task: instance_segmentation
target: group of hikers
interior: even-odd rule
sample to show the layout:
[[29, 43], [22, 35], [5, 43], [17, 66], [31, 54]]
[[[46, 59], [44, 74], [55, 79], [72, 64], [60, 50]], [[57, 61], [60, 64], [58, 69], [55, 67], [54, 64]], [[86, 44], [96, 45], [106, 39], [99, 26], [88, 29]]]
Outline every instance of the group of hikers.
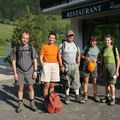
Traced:
[[[57, 39], [57, 36], [55, 32], [50, 32], [48, 36], [48, 43], [42, 46], [40, 50], [40, 63], [42, 67], [41, 80], [43, 84], [44, 110], [46, 111], [47, 107], [49, 94], [54, 91], [54, 87], [56, 82], [60, 82], [60, 75], [63, 76], [65, 84], [64, 86], [65, 92], [65, 96], [64, 101], [66, 105], [70, 104], [70, 89], [73, 89], [75, 94], [75, 102], [80, 103], [86, 103], [88, 99], [88, 84], [90, 79], [92, 79], [94, 100], [97, 102], [109, 103], [110, 105], [114, 105], [115, 103], [115, 86], [117, 78], [119, 75], [119, 54], [118, 50], [113, 44], [113, 39], [111, 35], [106, 35], [104, 38], [104, 46], [101, 52], [97, 46], [97, 36], [93, 35], [91, 37], [89, 42], [82, 51], [81, 51], [79, 47], [74, 41], [75, 35], [74, 31], [70, 30], [66, 33], [66, 40], [61, 43], [58, 47], [55, 43]], [[28, 90], [30, 101], [30, 107], [33, 111], [37, 111], [37, 107], [35, 105], [34, 96], [35, 98], [33, 85], [37, 76], [37, 62], [38, 56], [36, 51], [34, 47], [30, 44], [29, 45], [30, 34], [26, 32], [24, 32], [21, 36], [21, 44], [17, 45], [13, 50], [12, 63], [14, 75], [14, 78], [18, 86], [18, 99], [19, 103], [17, 109], [18, 113], [22, 111], [24, 107], [23, 102], [23, 95], [24, 83], [28, 85]], [[105, 98], [100, 99], [97, 88], [97, 79], [98, 75], [97, 64], [99, 60], [101, 63], [101, 72], [104, 73], [103, 76], [105, 84]], [[80, 73], [82, 74], [83, 78], [83, 95], [84, 96], [80, 95], [81, 82], [80, 84]], [[88, 63], [90, 60], [93, 64], [94, 65], [91, 67], [95, 68], [91, 71], [88, 70]]]

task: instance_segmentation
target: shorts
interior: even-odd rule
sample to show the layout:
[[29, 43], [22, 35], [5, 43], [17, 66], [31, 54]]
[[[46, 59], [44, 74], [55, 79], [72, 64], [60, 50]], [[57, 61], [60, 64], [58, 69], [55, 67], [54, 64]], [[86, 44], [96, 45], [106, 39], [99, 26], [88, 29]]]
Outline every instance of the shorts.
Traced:
[[60, 74], [59, 76], [60, 72], [58, 63], [51, 63], [45, 62], [43, 66], [41, 77], [41, 81], [44, 82], [59, 82], [60, 80]]
[[115, 64], [107, 64], [103, 66], [103, 75], [104, 81], [110, 84], [116, 84], [116, 80], [118, 79], [113, 79], [113, 75], [115, 74], [116, 66]]
[[22, 85], [26, 84], [28, 85], [32, 85], [36, 82], [35, 81], [32, 76], [32, 74], [27, 74], [19, 73], [18, 71], [18, 75], [19, 79], [16, 83], [18, 85]]
[[65, 85], [66, 89], [69, 88], [71, 88], [75, 90], [75, 89], [79, 89], [81, 87], [80, 80], [80, 76], [79, 69], [77, 64], [65, 64], [65, 67], [67, 71], [67, 74], [65, 76]]
[[98, 76], [97, 69], [97, 65], [95, 69], [92, 73], [90, 73], [88, 72], [87, 68], [87, 64], [84, 64], [83, 66], [82, 73], [83, 78], [84, 77], [88, 77], [97, 78]]

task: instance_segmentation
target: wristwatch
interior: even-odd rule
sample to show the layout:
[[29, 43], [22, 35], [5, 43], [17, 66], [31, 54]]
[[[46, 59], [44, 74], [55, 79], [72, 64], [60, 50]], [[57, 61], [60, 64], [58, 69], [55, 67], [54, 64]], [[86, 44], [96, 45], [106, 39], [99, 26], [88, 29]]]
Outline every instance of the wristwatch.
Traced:
[[34, 70], [34, 72], [37, 72], [37, 70]]

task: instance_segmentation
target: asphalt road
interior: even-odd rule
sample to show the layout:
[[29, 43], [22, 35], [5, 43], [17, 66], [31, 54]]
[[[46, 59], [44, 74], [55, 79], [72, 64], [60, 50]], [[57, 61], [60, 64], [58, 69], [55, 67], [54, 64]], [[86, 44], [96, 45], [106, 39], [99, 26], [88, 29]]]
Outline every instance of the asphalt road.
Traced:
[[[85, 104], [74, 103], [74, 95], [75, 94], [71, 93], [71, 101], [70, 105], [65, 105], [63, 102], [63, 108], [61, 112], [56, 114], [43, 113], [43, 103], [42, 90], [40, 85], [35, 85], [35, 91], [36, 95], [35, 99], [36, 105], [38, 109], [38, 112], [34, 112], [29, 109], [29, 101], [28, 97], [27, 88], [25, 87], [24, 95], [24, 99], [25, 109], [20, 113], [19, 114], [15, 112], [15, 110], [17, 106], [17, 88], [14, 84], [14, 81], [12, 80], [8, 80], [4, 81], [0, 81], [0, 119], [3, 120], [120, 120], [120, 100], [119, 93], [120, 95], [119, 82], [118, 84], [116, 93], [117, 93], [116, 99], [117, 99], [116, 103], [114, 106], [110, 106], [105, 103], [98, 103], [94, 102], [92, 94], [92, 86], [93, 85], [89, 84], [89, 99], [87, 103]], [[101, 95], [105, 94], [104, 93], [104, 86], [102, 85], [98, 85], [99, 93]], [[62, 93], [60, 93], [61, 99], [64, 100], [64, 94]], [[59, 87], [57, 85], [57, 91], [59, 91]]]
[[[116, 103], [114, 106], [110, 106], [105, 103], [98, 103], [94, 102], [92, 92], [92, 86], [93, 85], [89, 84], [89, 99], [87, 103], [85, 104], [75, 103], [74, 100], [74, 95], [72, 91], [70, 95], [71, 101], [70, 105], [65, 105], [63, 102], [63, 108], [61, 112], [56, 114], [52, 114], [46, 113], [43, 112], [43, 104], [42, 89], [40, 85], [36, 85], [34, 86], [35, 90], [35, 102], [38, 109], [38, 112], [34, 112], [29, 109], [29, 99], [27, 89], [27, 87], [25, 87], [24, 94], [24, 100], [25, 110], [20, 113], [19, 114], [15, 112], [16, 108], [18, 104], [17, 97], [17, 88], [14, 83], [13, 77], [11, 72], [11, 68], [3, 62], [3, 58], [0, 57], [0, 102], [0, 120], [120, 120], [120, 80], [117, 81], [116, 89], [117, 87], [116, 94]], [[104, 80], [100, 79], [98, 81], [98, 89], [100, 97], [103, 97], [104, 93], [104, 86], [103, 81]], [[56, 86], [56, 91], [59, 92], [60, 96], [62, 101], [64, 101], [64, 95], [60, 90], [60, 88], [57, 84]]]

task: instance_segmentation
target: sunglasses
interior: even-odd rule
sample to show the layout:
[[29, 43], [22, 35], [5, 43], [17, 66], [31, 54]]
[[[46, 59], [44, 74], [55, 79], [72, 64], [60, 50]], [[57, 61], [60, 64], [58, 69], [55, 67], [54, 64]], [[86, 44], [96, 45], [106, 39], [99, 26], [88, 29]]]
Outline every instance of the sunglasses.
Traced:
[[70, 35], [67, 36], [70, 37], [75, 36], [72, 34]]

